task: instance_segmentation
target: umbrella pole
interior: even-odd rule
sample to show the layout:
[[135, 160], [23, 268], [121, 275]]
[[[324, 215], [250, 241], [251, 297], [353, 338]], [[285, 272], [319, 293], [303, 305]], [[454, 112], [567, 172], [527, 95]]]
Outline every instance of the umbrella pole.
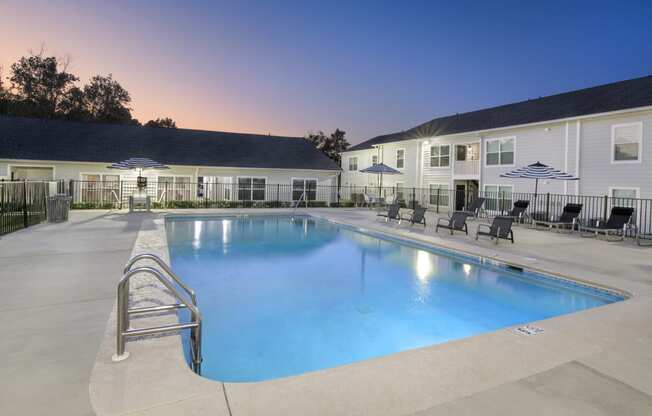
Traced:
[[538, 178], [535, 178], [535, 186], [534, 203], [534, 212], [536, 213], [537, 208], [538, 190]]

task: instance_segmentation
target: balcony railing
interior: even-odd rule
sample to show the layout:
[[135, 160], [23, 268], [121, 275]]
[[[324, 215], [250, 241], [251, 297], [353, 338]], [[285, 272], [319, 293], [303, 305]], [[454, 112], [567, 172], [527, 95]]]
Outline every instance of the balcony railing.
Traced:
[[480, 160], [467, 160], [463, 161], [454, 161], [454, 175], [459, 176], [480, 176]]

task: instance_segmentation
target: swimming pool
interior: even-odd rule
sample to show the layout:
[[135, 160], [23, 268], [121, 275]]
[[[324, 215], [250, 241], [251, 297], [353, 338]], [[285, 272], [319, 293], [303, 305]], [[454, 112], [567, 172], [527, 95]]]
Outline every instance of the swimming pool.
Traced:
[[374, 234], [310, 217], [266, 216], [253, 215], [221, 217], [167, 217], [166, 228], [172, 268], [196, 291], [203, 320], [203, 353], [202, 376], [221, 381], [247, 382], [273, 379], [331, 367], [470, 336], [506, 327], [600, 306], [621, 300], [616, 294], [513, 268], [479, 258]]

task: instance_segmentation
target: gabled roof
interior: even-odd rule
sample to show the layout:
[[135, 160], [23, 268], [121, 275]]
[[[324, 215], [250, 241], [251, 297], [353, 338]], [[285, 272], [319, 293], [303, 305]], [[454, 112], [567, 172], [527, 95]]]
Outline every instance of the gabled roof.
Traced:
[[168, 165], [226, 167], [339, 170], [336, 164], [303, 138], [181, 129], [173, 129], [114, 124], [92, 123], [0, 116], [0, 159], [15, 159], [111, 163], [134, 157], [146, 157]]
[[403, 132], [378, 136], [351, 147], [347, 151], [367, 149], [375, 145], [392, 142], [501, 128], [539, 122], [548, 121], [648, 106], [652, 106], [652, 76], [642, 77], [544, 97], [485, 109], [437, 118]]

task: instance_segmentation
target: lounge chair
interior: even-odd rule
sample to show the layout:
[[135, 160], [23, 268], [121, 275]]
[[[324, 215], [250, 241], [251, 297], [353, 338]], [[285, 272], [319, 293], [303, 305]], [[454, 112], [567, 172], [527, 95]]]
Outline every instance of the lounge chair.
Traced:
[[514, 239], [512, 227], [515, 218], [511, 216], [496, 216], [493, 220], [491, 225], [483, 223], [478, 225], [475, 237], [477, 241], [479, 236], [487, 236], [495, 240], [495, 244], [498, 244], [499, 239], [504, 239], [509, 240], [514, 244]]
[[400, 212], [400, 206], [398, 203], [394, 203], [389, 206], [387, 212], [382, 212], [377, 214], [378, 217], [384, 217], [386, 222], [388, 222], [391, 220], [401, 221]]
[[464, 211], [454, 211], [450, 218], [439, 218], [435, 230], [437, 233], [439, 228], [444, 228], [450, 230], [451, 235], [456, 231], [464, 231], [468, 236], [468, 227], [466, 221], [468, 217], [472, 216], [468, 212]]
[[550, 231], [554, 228], [560, 230], [561, 228], [568, 229], [572, 232], [576, 227], [579, 215], [581, 212], [583, 204], [569, 203], [564, 206], [562, 213], [558, 219], [554, 220], [549, 220], [533, 219], [532, 224], [535, 228], [540, 225], [547, 227]]
[[614, 235], [619, 236], [618, 240], [624, 239], [625, 233], [632, 216], [634, 212], [634, 208], [628, 207], [612, 207], [609, 219], [604, 223], [597, 222], [594, 226], [579, 226], [580, 235], [583, 237], [590, 237], [597, 236], [600, 234], [604, 234], [606, 239], [609, 240], [609, 236]]
[[511, 217], [514, 221], [518, 222], [522, 222], [527, 216], [526, 211], [529, 206], [530, 202], [529, 200], [515, 200], [512, 210], [504, 217]]
[[423, 224], [424, 227], [426, 227], [426, 223], [425, 214], [427, 210], [425, 207], [416, 207], [412, 212], [409, 217], [405, 217], [401, 216], [400, 219], [410, 222], [410, 225], [419, 224]]
[[469, 217], [478, 218], [483, 208], [482, 208], [487, 198], [480, 197], [476, 197], [466, 208], [459, 211], [467, 213]]

